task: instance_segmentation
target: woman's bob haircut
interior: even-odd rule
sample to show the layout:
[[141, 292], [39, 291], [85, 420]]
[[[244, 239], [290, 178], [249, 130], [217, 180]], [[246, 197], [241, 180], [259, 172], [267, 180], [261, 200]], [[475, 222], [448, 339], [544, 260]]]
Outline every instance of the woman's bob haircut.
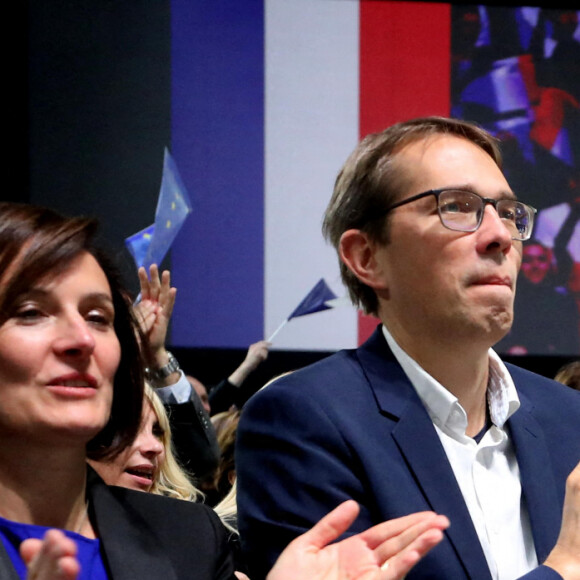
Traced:
[[41, 281], [48, 281], [66, 271], [74, 259], [85, 251], [95, 258], [105, 274], [111, 289], [115, 314], [114, 329], [121, 345], [121, 359], [114, 381], [112, 406], [108, 424], [87, 445], [87, 455], [95, 459], [113, 457], [133, 441], [140, 425], [143, 396], [145, 366], [140, 346], [144, 340], [138, 329], [129, 297], [123, 288], [116, 268], [94, 244], [97, 222], [93, 219], [81, 217], [66, 218], [52, 210], [34, 205], [0, 202], [0, 327], [12, 315], [22, 294]]

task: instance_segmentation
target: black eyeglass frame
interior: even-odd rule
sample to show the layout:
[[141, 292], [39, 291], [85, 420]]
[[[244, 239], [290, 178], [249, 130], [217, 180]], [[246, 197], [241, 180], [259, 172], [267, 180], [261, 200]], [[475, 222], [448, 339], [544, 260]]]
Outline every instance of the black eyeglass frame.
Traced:
[[[531, 226], [526, 238], [520, 238], [512, 236], [512, 240], [523, 241], [530, 240], [534, 224], [534, 218], [537, 213], [537, 209], [529, 205], [515, 199], [507, 198], [496, 199], [484, 197], [468, 189], [445, 187], [447, 188], [434, 189], [420, 193], [393, 204], [380, 212], [379, 218], [384, 216], [393, 210], [397, 208], [420, 199], [433, 195], [436, 199], [438, 214], [442, 225], [446, 228], [452, 231], [460, 231], [468, 233], [472, 233], [478, 230], [483, 220], [486, 204], [492, 205], [497, 213], [497, 204], [503, 201], [517, 202], [529, 210], [528, 215], [530, 216]], [[471, 194], [481, 199], [483, 203], [483, 210], [475, 227], [470, 229], [460, 229], [452, 228], [445, 224], [440, 210], [439, 199], [441, 194], [449, 191], [458, 191]]]

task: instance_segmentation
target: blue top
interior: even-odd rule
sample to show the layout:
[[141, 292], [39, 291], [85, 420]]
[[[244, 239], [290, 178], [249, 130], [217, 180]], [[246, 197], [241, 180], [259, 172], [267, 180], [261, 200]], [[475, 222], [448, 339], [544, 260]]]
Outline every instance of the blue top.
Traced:
[[[0, 538], [13, 564], [16, 571], [22, 580], [26, 580], [26, 567], [19, 553], [20, 544], [27, 538], [37, 538], [42, 539], [49, 527], [14, 522], [0, 517]], [[76, 533], [66, 530], [61, 530], [65, 535], [75, 541], [78, 552], [77, 556], [81, 568], [78, 580], [110, 580], [105, 568], [100, 550], [100, 541], [96, 539], [90, 539]]]

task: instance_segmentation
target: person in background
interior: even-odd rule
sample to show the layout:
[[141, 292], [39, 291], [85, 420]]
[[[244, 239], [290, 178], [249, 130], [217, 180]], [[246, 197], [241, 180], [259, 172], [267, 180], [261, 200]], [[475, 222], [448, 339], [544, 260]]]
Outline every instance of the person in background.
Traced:
[[231, 524], [236, 522], [232, 517], [231, 502], [227, 502], [224, 506], [211, 504], [205, 501], [204, 493], [193, 485], [188, 474], [180, 467], [173, 450], [170, 422], [165, 407], [150, 385], [145, 383], [145, 397], [141, 424], [137, 436], [131, 445], [112, 458], [97, 460], [88, 460], [91, 466], [107, 484], [165, 496], [187, 501], [200, 501], [212, 506], [230, 533], [228, 540], [233, 554], [236, 574], [243, 574], [245, 567], [242, 559], [237, 528]]
[[195, 392], [196, 392], [207, 414], [211, 416], [211, 407], [208, 392], [204, 384], [200, 381], [191, 375], [185, 374], [186, 378]]
[[337, 251], [342, 278], [355, 305], [382, 321], [373, 334], [359, 349], [345, 350], [279, 379], [247, 401], [238, 426], [236, 456], [238, 520], [244, 552], [253, 580], [264, 578], [283, 548], [333, 506], [348, 498], [358, 501], [362, 509], [349, 534], [390, 518], [428, 508], [447, 515], [451, 521], [444, 540], [408, 573], [407, 580], [452, 580], [577, 579], [580, 573], [580, 442], [578, 435], [579, 394], [556, 382], [502, 362], [492, 347], [510, 330], [523, 243], [532, 236], [535, 210], [516, 197], [501, 170], [501, 156], [496, 139], [473, 123], [439, 116], [404, 121], [363, 139], [340, 170], [324, 220], [323, 231]]
[[163, 404], [150, 385], [146, 382], [142, 419], [138, 434], [130, 446], [113, 458], [97, 461], [89, 459], [89, 463], [107, 484], [143, 491], [189, 501], [203, 501], [203, 493], [192, 484], [188, 475], [179, 465], [173, 451], [170, 422]]
[[555, 377], [554, 376], [555, 380], [576, 390], [580, 392], [580, 361], [576, 360], [566, 364], [559, 369]]
[[191, 375], [186, 375], [187, 379], [199, 397], [206, 411], [210, 415], [217, 414], [228, 410], [232, 407], [240, 408], [244, 405], [240, 398], [240, 389], [248, 377], [260, 364], [266, 360], [271, 345], [268, 341], [262, 340], [255, 343], [251, 344], [243, 361], [230, 376], [211, 388], [209, 392], [204, 384], [196, 378]]
[[[170, 422], [165, 407], [152, 387], [146, 382], [142, 419], [138, 434], [131, 445], [112, 458], [88, 461], [91, 466], [108, 485], [114, 485], [188, 501], [204, 502], [205, 498], [204, 493], [193, 485], [187, 472], [180, 466], [174, 453]], [[230, 503], [222, 508], [221, 504], [212, 506], [228, 530], [237, 534], [237, 529], [229, 524], [231, 517]]]
[[203, 490], [206, 495], [206, 504], [213, 506], [219, 505], [222, 500], [228, 495], [236, 479], [235, 456], [235, 446], [237, 429], [240, 416], [240, 411], [234, 408], [228, 411], [222, 412], [212, 416], [211, 419], [215, 429], [218, 442], [221, 451], [219, 464], [212, 478], [205, 481], [203, 486]]
[[220, 451], [215, 432], [203, 402], [192, 387], [172, 353], [166, 349], [166, 340], [168, 328], [176, 298], [176, 289], [171, 287], [169, 271], [164, 271], [160, 276], [157, 265], [153, 264], [149, 270], [149, 277], [144, 267], [138, 270], [141, 300], [134, 306], [142, 332], [147, 337], [152, 365], [148, 372], [149, 382], [168, 409], [176, 454], [179, 462], [191, 476], [193, 483], [197, 484], [213, 474], [219, 463]]
[[246, 379], [267, 357], [270, 344], [266, 341], [260, 341], [250, 346], [245, 358], [232, 374], [208, 393], [203, 383], [190, 375], [185, 375], [176, 359], [166, 348], [167, 332], [176, 297], [177, 289], [171, 287], [170, 271], [165, 271], [160, 275], [157, 265], [153, 264], [149, 270], [149, 276], [144, 268], [138, 269], [141, 301], [135, 306], [144, 334], [148, 337], [154, 368], [149, 372], [151, 383], [168, 410], [172, 429], [175, 452], [180, 463], [192, 477], [194, 483], [205, 490], [212, 488], [212, 482], [220, 463], [221, 452], [215, 431], [210, 419], [210, 414], [228, 410], [238, 399], [239, 390]]
[[[187, 580], [194, 569], [199, 579], [233, 579], [233, 559], [227, 543], [227, 532], [216, 515], [208, 506], [106, 485], [87, 463], [87, 459], [112, 459], [131, 444], [141, 423], [145, 363], [140, 346], [143, 342], [127, 295], [112, 264], [94, 247], [95, 221], [84, 218], [65, 218], [50, 210], [23, 204], [0, 203], [0, 476], [0, 578], [42, 580], [51, 569], [57, 579], [118, 580], [138, 578]], [[54, 558], [66, 553], [67, 557], [55, 570]]]
[[242, 386], [251, 373], [255, 370], [267, 359], [269, 350], [272, 344], [264, 339], [250, 345], [243, 361], [228, 378], [223, 380], [209, 390], [209, 404], [212, 415], [229, 410], [233, 406], [239, 409], [243, 406], [240, 396], [240, 390]]
[[[580, 352], [580, 340], [578, 330], [578, 312], [574, 298], [565, 285], [571, 268], [565, 265], [565, 260], [561, 259], [561, 264], [555, 264], [553, 251], [537, 240], [531, 240], [523, 246], [521, 271], [518, 280], [518, 293], [514, 308], [514, 324], [504, 339], [498, 343], [497, 348], [500, 352], [516, 355], [537, 354], [559, 354]], [[539, 306], [531, 317], [530, 307]], [[560, 266], [565, 272], [564, 277], [557, 271]]]

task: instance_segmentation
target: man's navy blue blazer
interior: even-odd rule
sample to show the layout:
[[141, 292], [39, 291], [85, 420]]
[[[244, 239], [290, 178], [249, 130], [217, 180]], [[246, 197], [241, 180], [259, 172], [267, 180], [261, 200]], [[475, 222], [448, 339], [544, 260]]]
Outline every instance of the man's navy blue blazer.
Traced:
[[[252, 397], [243, 410], [237, 438], [237, 458], [239, 526], [252, 580], [263, 578], [283, 548], [343, 500], [354, 499], [361, 505], [361, 514], [348, 532], [354, 534], [382, 521], [419, 511], [432, 510], [449, 517], [451, 524], [443, 542], [414, 567], [406, 579], [487, 580], [492, 578], [462, 494], [430, 417], [408, 379], [389, 348], [379, 327], [368, 341], [358, 349], [342, 351], [308, 367], [281, 378]], [[566, 478], [580, 460], [580, 393], [568, 387], [508, 364], [522, 405], [507, 423], [517, 456], [523, 493], [528, 508], [538, 560], [541, 564], [555, 545], [560, 527]], [[524, 578], [560, 578], [554, 571], [542, 565]]]

